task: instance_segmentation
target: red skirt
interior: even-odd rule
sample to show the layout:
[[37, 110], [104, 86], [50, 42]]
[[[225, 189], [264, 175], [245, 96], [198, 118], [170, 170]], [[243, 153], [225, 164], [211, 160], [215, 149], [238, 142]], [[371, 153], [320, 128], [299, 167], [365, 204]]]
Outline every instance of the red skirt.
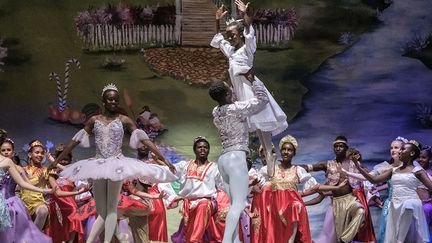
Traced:
[[287, 190], [277, 190], [272, 192], [271, 205], [271, 212], [269, 216], [269, 222], [267, 229], [267, 238], [265, 242], [269, 243], [278, 242], [288, 242], [293, 233], [294, 228], [293, 223], [297, 221], [298, 225], [294, 242], [303, 243], [310, 243], [312, 242], [306, 206], [297, 191]]
[[77, 236], [75, 242], [83, 242], [84, 230], [80, 220], [72, 218], [75, 213], [76, 213], [77, 207], [73, 197], [58, 197], [53, 194], [48, 202], [49, 208], [49, 227], [46, 231], [46, 234], [52, 238], [53, 242], [59, 242], [66, 241], [70, 240], [70, 233], [76, 232]]
[[[168, 242], [168, 238], [167, 223], [165, 206], [162, 199], [153, 199], [152, 202], [153, 208], [149, 216], [148, 216], [149, 238], [150, 241], [164, 242]], [[156, 183], [155, 185], [147, 190], [149, 194], [160, 194], [158, 187]]]
[[267, 229], [268, 225], [268, 220], [270, 211], [271, 189], [270, 185], [265, 185], [260, 192], [254, 192], [251, 210], [253, 212], [257, 211], [259, 216], [251, 220], [250, 229], [250, 239], [251, 243], [259, 243], [266, 242]]
[[362, 188], [358, 189], [353, 189], [353, 195], [357, 197], [359, 201], [362, 205], [364, 209], [365, 213], [365, 219], [364, 224], [360, 227], [359, 231], [355, 237], [354, 239], [355, 241], [366, 242], [376, 242], [376, 239], [373, 226], [370, 212], [368, 204], [364, 194], [364, 190], [365, 189]]

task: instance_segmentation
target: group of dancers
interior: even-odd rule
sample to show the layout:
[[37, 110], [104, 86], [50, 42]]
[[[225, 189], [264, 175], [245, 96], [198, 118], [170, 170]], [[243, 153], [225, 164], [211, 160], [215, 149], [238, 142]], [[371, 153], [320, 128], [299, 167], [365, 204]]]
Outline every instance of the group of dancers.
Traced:
[[[119, 91], [113, 83], [104, 87], [101, 94], [104, 112], [90, 118], [67, 146], [58, 146], [53, 157], [37, 139], [29, 143], [28, 165], [24, 167], [15, 162], [13, 141], [8, 139], [5, 131], [1, 130], [0, 181], [0, 242], [111, 242], [114, 234], [119, 242], [168, 242], [166, 210], [179, 207], [182, 218], [177, 232], [170, 237], [173, 242], [269, 242], [312, 242], [306, 206], [320, 203], [327, 196], [332, 200], [325, 217], [322, 233], [315, 242], [430, 242], [429, 226], [432, 220], [432, 171], [429, 167], [432, 151], [415, 141], [398, 138], [391, 143], [391, 160], [378, 165], [370, 172], [363, 167], [360, 151], [350, 147], [345, 136], [339, 136], [333, 141], [334, 159], [311, 164], [294, 165], [293, 160], [300, 147], [295, 137], [287, 135], [279, 141], [280, 162], [277, 158], [271, 137], [287, 130], [286, 116], [264, 85], [254, 74], [253, 64], [256, 42], [248, 11], [249, 4], [236, 0], [236, 6], [244, 19], [229, 21], [225, 35], [219, 34], [219, 22], [227, 13], [222, 5], [216, 12], [216, 33], [210, 45], [219, 49], [229, 58], [229, 72], [232, 88], [226, 82], [214, 82], [209, 89], [209, 95], [218, 104], [213, 110], [213, 123], [219, 132], [223, 148], [217, 163], [209, 162], [210, 142], [204, 137], [196, 137], [191, 144], [196, 158], [172, 164], [141, 129], [127, 116], [118, 113]], [[261, 142], [260, 156], [264, 166], [256, 171], [248, 157], [250, 132], [256, 132]], [[72, 151], [77, 146], [90, 147], [89, 136], [95, 136], [96, 153], [94, 157], [72, 163]], [[368, 204], [373, 201], [383, 208], [379, 231], [375, 235]], [[123, 156], [122, 148], [125, 129], [131, 134], [129, 146], [139, 151], [136, 159]], [[386, 181], [389, 195], [384, 203], [379, 201], [378, 190]], [[325, 171], [326, 183], [320, 184], [311, 175], [312, 171]], [[176, 194], [169, 183], [175, 181], [180, 181], [180, 191]], [[48, 168], [41, 164], [45, 157], [51, 162]], [[312, 196], [311, 200], [303, 201], [304, 196]]]

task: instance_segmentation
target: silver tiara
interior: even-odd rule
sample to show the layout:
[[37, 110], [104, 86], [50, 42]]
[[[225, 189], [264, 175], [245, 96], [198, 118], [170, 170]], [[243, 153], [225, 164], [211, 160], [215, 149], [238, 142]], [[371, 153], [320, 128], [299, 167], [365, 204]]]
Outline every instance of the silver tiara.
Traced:
[[226, 21], [226, 25], [228, 25], [234, 22], [241, 22], [244, 20], [242, 19], [237, 19], [237, 20], [231, 17], [232, 18], [230, 18]]
[[102, 96], [103, 96], [104, 93], [109, 90], [113, 90], [118, 92], [118, 88], [112, 83], [109, 84], [105, 86], [104, 87], [102, 91], [101, 97]]

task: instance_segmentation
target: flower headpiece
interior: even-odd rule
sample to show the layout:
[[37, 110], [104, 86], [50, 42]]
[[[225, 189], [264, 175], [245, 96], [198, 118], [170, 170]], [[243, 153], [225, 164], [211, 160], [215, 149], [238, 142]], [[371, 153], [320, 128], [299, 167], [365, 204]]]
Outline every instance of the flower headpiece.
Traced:
[[109, 90], [113, 90], [118, 92], [118, 88], [112, 83], [109, 84], [105, 86], [104, 87], [102, 91], [101, 95], [102, 97], [104, 93]]
[[404, 143], [408, 143], [409, 142], [408, 139], [404, 138], [405, 137], [398, 136], [398, 137], [393, 140], [396, 141], [400, 141]]

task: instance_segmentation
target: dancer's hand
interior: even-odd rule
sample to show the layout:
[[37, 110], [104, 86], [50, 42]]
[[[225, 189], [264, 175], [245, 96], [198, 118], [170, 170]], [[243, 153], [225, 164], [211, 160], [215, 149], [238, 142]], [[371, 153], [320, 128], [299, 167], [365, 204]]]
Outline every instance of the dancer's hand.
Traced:
[[240, 75], [243, 75], [249, 82], [253, 83], [255, 80], [255, 73], [254, 68], [251, 68], [249, 71], [243, 74]]
[[154, 199], [162, 199], [167, 195], [166, 192], [163, 191], [155, 196], [158, 196]]
[[348, 179], [343, 180], [339, 185], [336, 186], [340, 189], [347, 185], [348, 181]]
[[224, 11], [224, 5], [222, 4], [223, 5], [219, 8], [218, 9], [216, 12], [215, 16], [216, 20], [219, 20], [225, 17], [228, 11]]
[[242, 13], [246, 13], [249, 5], [251, 3], [249, 2], [246, 4], [245, 4], [240, 0], [235, 0], [235, 4], [237, 5], [238, 10]]
[[55, 188], [49, 188], [43, 189], [42, 195], [43, 193], [43, 195], [52, 194], [55, 192], [58, 187], [53, 187]]

